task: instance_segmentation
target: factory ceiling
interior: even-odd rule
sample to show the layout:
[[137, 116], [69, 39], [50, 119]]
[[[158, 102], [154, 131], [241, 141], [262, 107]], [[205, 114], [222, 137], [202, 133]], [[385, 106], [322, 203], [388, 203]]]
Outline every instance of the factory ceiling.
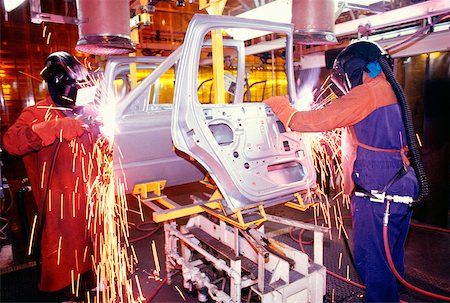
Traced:
[[[50, 53], [57, 50], [66, 50], [73, 53], [78, 39], [77, 26], [72, 22], [77, 16], [76, 0], [55, 1], [29, 0], [10, 13], [6, 13], [2, 4], [1, 27], [1, 55], [0, 78], [2, 87], [0, 99], [2, 107], [5, 108], [5, 100], [21, 100], [22, 102], [33, 101], [35, 97], [45, 92], [39, 74], [46, 56]], [[130, 0], [130, 17], [146, 13], [149, 19], [145, 22], [141, 22], [138, 27], [139, 41], [137, 45], [138, 55], [167, 55], [181, 43], [188, 24], [194, 14], [204, 14], [208, 12], [199, 9], [199, 0]], [[382, 13], [428, 1], [412, 0], [394, 0], [388, 1], [366, 0], [355, 0], [354, 3], [346, 2], [336, 20], [336, 26], [364, 16], [373, 16]], [[225, 5], [223, 15], [236, 16], [270, 2], [269, 0], [228, 0]], [[301, 49], [302, 54], [325, 50], [335, 46], [325, 46], [303, 45]], [[337, 40], [341, 43], [349, 39], [369, 33], [370, 29], [363, 28], [354, 33], [343, 35]], [[51, 15], [56, 22], [52, 22], [52, 18], [33, 19], [32, 9], [39, 5], [41, 11]], [[401, 28], [402, 25], [395, 24], [392, 28], [377, 29], [377, 32], [388, 31], [394, 28]], [[78, 53], [79, 57], [92, 61], [89, 55]], [[31, 88], [34, 93], [28, 94], [25, 89], [18, 88]], [[413, 21], [421, 23], [418, 19]]]

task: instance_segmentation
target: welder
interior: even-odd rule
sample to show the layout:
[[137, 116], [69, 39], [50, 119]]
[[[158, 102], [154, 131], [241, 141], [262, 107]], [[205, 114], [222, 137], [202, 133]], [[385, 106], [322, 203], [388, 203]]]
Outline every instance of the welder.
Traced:
[[93, 125], [87, 126], [83, 120], [78, 118], [80, 108], [76, 103], [77, 92], [87, 81], [88, 71], [75, 57], [65, 51], [58, 51], [48, 56], [41, 74], [46, 82], [49, 93], [44, 100], [24, 109], [15, 123], [8, 129], [3, 138], [4, 147], [11, 155], [22, 156], [38, 210], [32, 243], [35, 248], [40, 276], [38, 286], [44, 298], [53, 298], [60, 301], [79, 300], [86, 293], [84, 289], [89, 289], [95, 286], [91, 268], [93, 248], [87, 228], [86, 213], [87, 185], [95, 175], [94, 163], [89, 158], [99, 129]]
[[314, 111], [298, 111], [292, 107], [288, 97], [275, 96], [263, 101], [269, 105], [285, 127], [297, 132], [320, 132], [342, 127], [342, 159], [344, 174], [344, 193], [351, 196], [351, 206], [354, 247], [354, 258], [358, 273], [366, 287], [366, 302], [399, 302], [398, 285], [387, 261], [383, 246], [383, 222], [386, 200], [389, 196], [390, 207], [388, 239], [394, 265], [400, 274], [404, 275], [404, 246], [412, 213], [411, 203], [421, 199], [427, 190], [426, 182], [418, 151], [410, 114], [405, 97], [393, 74], [393, 61], [389, 56], [378, 44], [365, 40], [352, 43], [341, 51], [334, 61], [331, 77], [333, 82], [341, 91], [341, 95], [327, 106]]

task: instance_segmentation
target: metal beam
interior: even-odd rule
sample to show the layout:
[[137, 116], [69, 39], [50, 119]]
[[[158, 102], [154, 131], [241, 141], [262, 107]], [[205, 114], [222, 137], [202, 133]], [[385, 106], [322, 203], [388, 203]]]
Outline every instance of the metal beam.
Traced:
[[446, 13], [450, 13], [450, 0], [431, 0], [416, 4], [374, 15], [368, 16], [363, 18], [336, 24], [335, 27], [335, 36], [343, 36], [358, 33], [358, 28], [361, 26], [366, 26], [371, 29], [378, 29], [386, 27], [393, 26], [426, 18]]
[[[432, 33], [407, 43], [403, 46], [396, 49], [389, 54], [394, 58], [407, 57], [428, 53], [450, 51], [450, 30]], [[325, 61], [324, 52], [307, 55], [301, 58], [301, 61], [295, 63], [294, 66], [300, 66], [301, 69], [308, 69], [325, 67]], [[369, 39], [377, 42], [383, 47], [396, 43], [404, 39], [408, 38], [408, 36], [403, 36], [390, 39], [377, 40], [369, 38]]]

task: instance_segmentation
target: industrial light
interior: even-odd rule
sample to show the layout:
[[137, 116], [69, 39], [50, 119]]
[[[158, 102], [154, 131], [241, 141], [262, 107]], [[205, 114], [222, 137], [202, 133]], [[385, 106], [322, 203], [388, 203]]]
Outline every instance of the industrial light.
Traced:
[[6, 11], [6, 12], [10, 12], [16, 8], [24, 2], [26, 0], [4, 0], [4, 7]]

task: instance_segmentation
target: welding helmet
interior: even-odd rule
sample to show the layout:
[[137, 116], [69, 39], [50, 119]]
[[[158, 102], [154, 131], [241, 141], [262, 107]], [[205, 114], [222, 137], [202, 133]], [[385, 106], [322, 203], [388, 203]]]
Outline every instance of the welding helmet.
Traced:
[[71, 108], [75, 106], [76, 101], [77, 91], [87, 80], [88, 73], [86, 68], [75, 57], [68, 53], [63, 51], [60, 51], [53, 53], [47, 57], [44, 69], [40, 73], [47, 83], [49, 92], [52, 99], [56, 105]]
[[345, 48], [339, 53], [334, 62], [331, 74], [331, 79], [336, 86], [343, 92], [346, 93], [353, 88], [363, 83], [363, 73], [366, 72], [373, 78], [377, 76], [382, 70], [380, 63], [380, 60], [387, 60], [391, 66], [392, 70], [392, 60], [385, 50], [376, 43], [368, 40], [354, 42]]

